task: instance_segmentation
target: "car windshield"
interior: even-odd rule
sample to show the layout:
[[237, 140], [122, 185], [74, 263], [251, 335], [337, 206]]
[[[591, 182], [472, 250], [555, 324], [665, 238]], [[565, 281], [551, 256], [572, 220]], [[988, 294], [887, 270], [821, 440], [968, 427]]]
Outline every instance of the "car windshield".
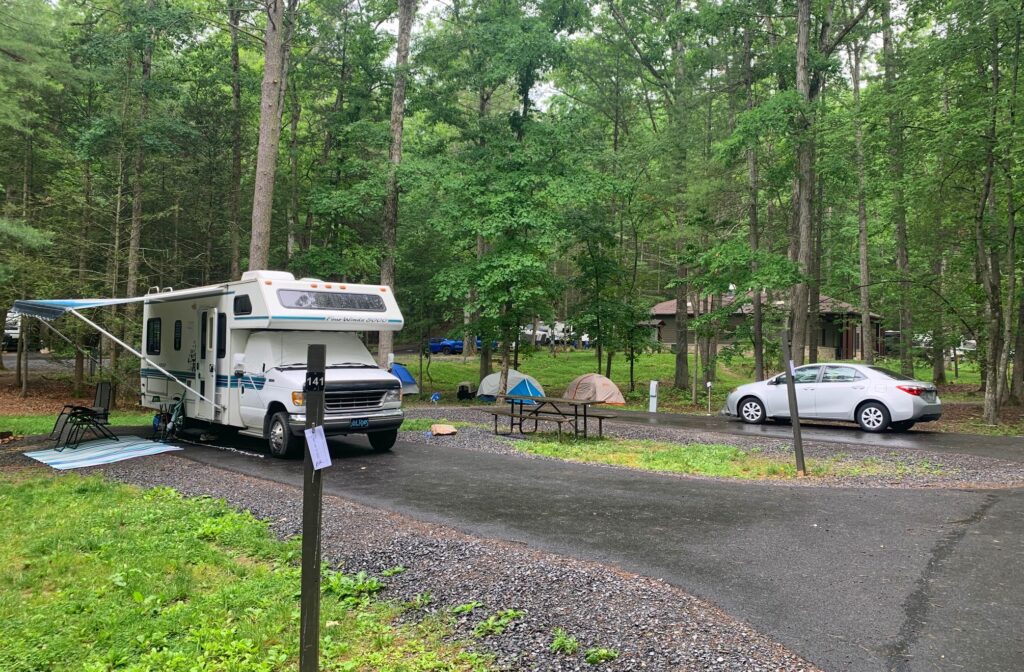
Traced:
[[874, 366], [870, 366], [869, 369], [873, 371], [881, 374], [893, 380], [908, 381], [916, 380], [915, 378], [880, 367]]

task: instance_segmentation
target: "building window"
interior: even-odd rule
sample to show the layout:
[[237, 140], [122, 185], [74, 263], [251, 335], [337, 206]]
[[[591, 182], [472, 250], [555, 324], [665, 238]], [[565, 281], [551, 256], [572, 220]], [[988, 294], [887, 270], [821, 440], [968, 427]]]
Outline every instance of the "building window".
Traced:
[[159, 355], [161, 350], [161, 332], [162, 322], [161, 318], [151, 318], [147, 321], [146, 336], [146, 354]]
[[234, 297], [233, 302], [234, 315], [239, 316], [252, 314], [252, 303], [249, 295], [241, 295]]
[[175, 351], [180, 351], [181, 347], [182, 325], [182, 320], [176, 320], [174, 324], [173, 346]]

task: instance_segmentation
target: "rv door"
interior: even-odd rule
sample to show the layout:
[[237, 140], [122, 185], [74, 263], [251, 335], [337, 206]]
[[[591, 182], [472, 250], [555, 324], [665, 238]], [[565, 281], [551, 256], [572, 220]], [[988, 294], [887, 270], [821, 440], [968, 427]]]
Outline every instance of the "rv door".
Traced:
[[[211, 400], [217, 400], [217, 361], [216, 352], [218, 319], [216, 306], [199, 306], [197, 310], [197, 320], [200, 326], [198, 350], [198, 365], [197, 378], [200, 394]], [[195, 409], [195, 417], [202, 420], [214, 421], [216, 417], [215, 402], [197, 399]]]

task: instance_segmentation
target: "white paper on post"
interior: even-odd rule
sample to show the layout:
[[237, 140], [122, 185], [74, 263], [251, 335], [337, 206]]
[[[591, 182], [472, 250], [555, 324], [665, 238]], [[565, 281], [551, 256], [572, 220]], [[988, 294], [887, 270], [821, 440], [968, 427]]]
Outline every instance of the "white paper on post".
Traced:
[[303, 430], [310, 453], [314, 470], [319, 470], [328, 467], [332, 464], [323, 427], [318, 425], [312, 428]]

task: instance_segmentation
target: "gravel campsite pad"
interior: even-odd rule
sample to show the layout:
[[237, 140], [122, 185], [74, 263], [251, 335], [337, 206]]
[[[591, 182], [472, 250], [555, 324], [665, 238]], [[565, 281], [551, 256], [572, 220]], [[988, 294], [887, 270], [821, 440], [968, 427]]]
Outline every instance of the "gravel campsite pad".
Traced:
[[[901, 487], [905, 488], [1018, 487], [1024, 484], [1024, 463], [970, 455], [912, 450], [897, 450], [870, 446], [804, 441], [804, 451], [808, 461], [830, 459], [849, 462], [868, 461], [880, 468], [873, 474], [841, 477], [790, 479], [765, 479], [770, 484], [808, 487]], [[414, 407], [407, 409], [407, 417], [435, 419], [472, 424], [461, 428], [457, 436], [432, 437], [429, 432], [403, 432], [402, 439], [429, 444], [444, 445], [538, 459], [554, 459], [525, 453], [516, 446], [522, 438], [493, 435], [493, 418], [486, 413], [487, 407]], [[605, 421], [604, 436], [625, 439], [647, 439], [680, 444], [724, 444], [786, 460], [793, 459], [792, 442], [773, 438], [735, 435], [673, 427], [661, 427], [622, 422]], [[680, 474], [679, 478], [708, 478], [712, 477]]]

